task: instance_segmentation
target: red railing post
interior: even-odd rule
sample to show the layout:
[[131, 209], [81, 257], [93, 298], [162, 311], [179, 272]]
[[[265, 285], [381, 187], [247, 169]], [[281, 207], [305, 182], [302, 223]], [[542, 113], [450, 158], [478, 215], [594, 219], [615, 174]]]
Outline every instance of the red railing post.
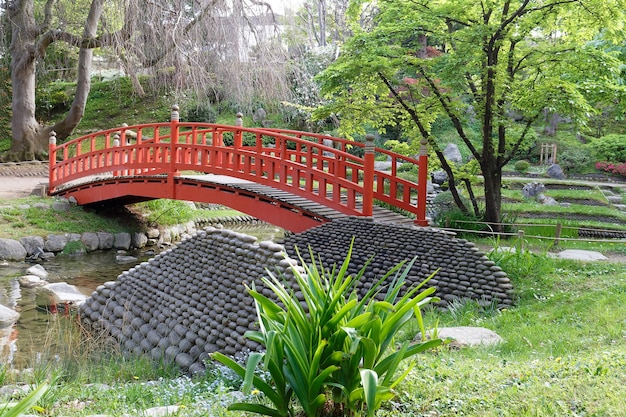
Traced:
[[56, 146], [57, 140], [55, 131], [50, 131], [49, 136], [49, 176], [48, 191], [52, 190], [53, 184], [58, 178], [56, 167], [57, 150]]
[[[238, 171], [241, 164], [241, 156], [239, 155], [239, 151], [243, 146], [243, 134], [242, 130], [236, 129], [234, 133], [234, 141], [233, 145], [234, 149], [234, 154], [233, 158], [234, 162], [233, 170]], [[243, 115], [240, 111], [236, 114], [235, 127], [243, 127]]]
[[418, 169], [418, 180], [417, 213], [415, 223], [420, 226], [428, 226], [428, 222], [426, 218], [427, 180], [428, 182], [428, 141], [424, 137], [420, 142], [420, 149], [418, 161], [419, 162]]
[[170, 169], [167, 175], [168, 177], [169, 197], [175, 200], [175, 189], [174, 176], [177, 171], [178, 156], [179, 152], [178, 150], [179, 134], [179, 106], [175, 104], [171, 109], [170, 155]]
[[374, 191], [373, 193], [374, 177], [374, 162], [375, 158], [374, 135], [368, 134], [366, 138], [364, 159], [363, 190], [363, 216], [372, 216], [373, 210], [373, 199]]

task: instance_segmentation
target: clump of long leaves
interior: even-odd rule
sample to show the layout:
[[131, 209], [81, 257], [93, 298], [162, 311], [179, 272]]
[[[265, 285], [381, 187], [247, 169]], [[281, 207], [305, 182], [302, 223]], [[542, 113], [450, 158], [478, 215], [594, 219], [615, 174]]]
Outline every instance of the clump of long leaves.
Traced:
[[35, 406], [36, 402], [45, 394], [49, 387], [49, 383], [43, 383], [36, 388], [28, 395], [23, 399], [16, 403], [8, 403], [0, 404], [0, 417], [18, 417], [22, 415], [27, 411]]
[[[276, 300], [265, 297], [253, 288], [249, 290], [256, 303], [260, 330], [246, 332], [246, 337], [261, 343], [266, 351], [250, 353], [245, 366], [220, 353], [214, 354], [214, 358], [237, 372], [243, 379], [243, 392], [251, 392], [253, 387], [262, 392], [271, 405], [254, 402], [233, 404], [228, 408], [272, 416], [283, 416], [364, 415], [373, 416], [382, 403], [394, 397], [394, 388], [410, 373], [411, 365], [401, 371], [400, 365], [404, 360], [441, 344], [439, 338], [412, 344], [407, 342], [395, 347], [394, 336], [407, 323], [416, 320], [424, 336], [426, 333], [420, 307], [436, 299], [432, 297], [435, 288], [421, 289], [432, 276], [399, 296], [413, 262], [399, 264], [373, 284], [362, 298], [358, 297], [357, 285], [364, 275], [367, 264], [354, 276], [347, 273], [353, 245], [340, 268], [325, 269], [320, 262], [293, 268], [295, 283], [293, 288], [270, 272], [263, 282], [275, 294]], [[258, 374], [260, 369], [270, 375], [268, 382]], [[294, 294], [297, 289], [304, 295], [300, 302]]]

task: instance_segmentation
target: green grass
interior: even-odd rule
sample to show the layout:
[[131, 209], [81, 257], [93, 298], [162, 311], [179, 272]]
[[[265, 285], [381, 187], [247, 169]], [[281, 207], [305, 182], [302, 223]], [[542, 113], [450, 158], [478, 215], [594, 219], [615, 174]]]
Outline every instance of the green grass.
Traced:
[[[453, 303], [448, 311], [429, 309], [425, 312], [426, 325], [451, 326], [481, 326], [495, 331], [504, 339], [504, 343], [493, 346], [451, 348], [443, 347], [416, 357], [416, 367], [397, 389], [398, 396], [377, 415], [384, 416], [612, 416], [626, 415], [626, 323], [622, 302], [626, 294], [626, 270], [622, 264], [573, 262], [549, 258], [540, 251], [534, 253], [522, 252], [493, 254], [492, 259], [507, 271], [515, 287], [517, 305], [501, 311], [469, 301]], [[54, 325], [45, 340], [67, 346], [66, 356], [40, 361], [31, 375], [23, 374], [20, 382], [35, 383], [52, 374], [57, 376], [45, 403], [46, 414], [52, 416], [83, 416], [97, 414], [122, 415], [157, 406], [179, 405], [181, 416], [237, 416], [224, 408], [237, 396], [228, 392], [239, 389], [241, 381], [223, 368], [211, 367], [206, 376], [183, 377], [172, 367], [143, 359], [120, 355], [114, 347], [106, 349], [99, 339], [92, 337], [85, 338], [70, 327]], [[398, 341], [413, 339], [417, 331], [417, 324], [400, 335]], [[15, 374], [3, 370], [2, 384], [16, 383]]]
[[139, 230], [140, 226], [133, 218], [123, 211], [112, 212], [96, 211], [74, 205], [70, 205], [67, 210], [56, 210], [52, 208], [53, 198], [29, 197], [11, 200], [11, 205], [0, 205], [0, 237], [14, 239], [31, 235], [39, 235], [43, 236], [56, 233], [75, 233], [104, 231], [114, 233], [125, 231], [134, 231]]
[[138, 214], [145, 224], [152, 226], [158, 225], [163, 226], [169, 226], [186, 223], [198, 219], [202, 220], [233, 216], [242, 216], [241, 212], [223, 207], [216, 209], [207, 209], [197, 208], [194, 204], [189, 202], [176, 200], [158, 199], [136, 204], [132, 206], [132, 211]]

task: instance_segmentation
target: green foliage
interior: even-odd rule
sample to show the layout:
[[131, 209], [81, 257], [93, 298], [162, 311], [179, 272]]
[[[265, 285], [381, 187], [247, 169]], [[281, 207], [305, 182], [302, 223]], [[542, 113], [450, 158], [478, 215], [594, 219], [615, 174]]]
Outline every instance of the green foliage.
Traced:
[[144, 221], [149, 225], [159, 225], [166, 226], [187, 223], [198, 215], [194, 204], [185, 201], [162, 199], [157, 199], [141, 203], [136, 204], [135, 207], [138, 211], [144, 213]]
[[[445, 218], [462, 218], [466, 217], [457, 206], [450, 191], [445, 191], [437, 194], [431, 203], [435, 208], [437, 212], [436, 218], [434, 220], [441, 226], [446, 222]], [[460, 196], [461, 200], [466, 207], [469, 207], [470, 202], [464, 197]]]
[[626, 135], [610, 134], [594, 140], [590, 145], [596, 154], [597, 160], [601, 161], [616, 162], [626, 162]]
[[[595, 48], [589, 43], [601, 28], [618, 28], [624, 13], [617, 0], [592, 1], [593, 5], [551, 0], [538, 8], [531, 2], [512, 3], [504, 0], [491, 1], [487, 7], [480, 1], [461, 1], [385, 2], [378, 3], [376, 16], [366, 28], [361, 26], [361, 1], [351, 7], [353, 37], [344, 44], [341, 56], [318, 77], [328, 103], [314, 113], [319, 117], [335, 116], [341, 120], [341, 132], [347, 135], [363, 133], [367, 125], [384, 132], [390, 126], [400, 126], [404, 137], [426, 138], [432, 146], [442, 144], [435, 130], [440, 120], [448, 120], [440, 126], [453, 126], [452, 133], [479, 162], [483, 174], [498, 178], [503, 167], [523, 150], [530, 148], [535, 140], [533, 125], [541, 120], [545, 110], [569, 117], [575, 125], [584, 126], [599, 102], [624, 96], [619, 81], [620, 61], [604, 50]], [[501, 202], [491, 198], [484, 201], [487, 215], [498, 216]], [[484, 183], [484, 187], [500, 187], [498, 180]], [[498, 196], [497, 190], [489, 189], [484, 195]]]
[[530, 167], [530, 163], [526, 160], [518, 160], [520, 161], [516, 161], [514, 165], [515, 171], [522, 173], [526, 173]]
[[216, 123], [218, 114], [215, 108], [208, 102], [196, 102], [186, 103], [184, 107], [183, 112], [182, 120], [190, 122]]
[[43, 383], [36, 388], [32, 391], [23, 399], [17, 403], [0, 404], [0, 417], [18, 417], [26, 413], [29, 409], [33, 408], [39, 399], [46, 393], [49, 388], [49, 384]]
[[593, 159], [588, 149], [580, 147], [576, 148], [572, 147], [559, 154], [557, 158], [557, 161], [564, 170], [569, 173], [581, 173], [593, 169]]
[[80, 241], [71, 241], [67, 243], [63, 249], [62, 254], [65, 255], [73, 255], [82, 254], [86, 253], [86, 249], [84, 244]]
[[[245, 367], [220, 353], [213, 354], [215, 359], [230, 367], [244, 379], [243, 392], [249, 392], [253, 386], [262, 392], [274, 408], [262, 404], [245, 402], [232, 404], [230, 409], [247, 411], [270, 416], [295, 416], [291, 398], [296, 397], [305, 416], [319, 416], [324, 409], [330, 415], [341, 410], [349, 415], [364, 415], [373, 416], [382, 404], [395, 396], [394, 387], [407, 376], [409, 370], [400, 372], [400, 363], [416, 354], [439, 345], [441, 341], [437, 339], [414, 344], [404, 343], [398, 347], [394, 345], [395, 335], [404, 326], [412, 321], [417, 322], [423, 334], [426, 334], [420, 308], [432, 301], [433, 287], [417, 293], [427, 280], [399, 295], [412, 263], [405, 266], [399, 264], [373, 285], [366, 295], [359, 299], [356, 287], [365, 270], [365, 266], [356, 276], [346, 275], [351, 253], [351, 247], [341, 267], [328, 270], [314, 263], [303, 268], [292, 268], [297, 288], [303, 295], [303, 303], [294, 297], [295, 288], [286, 287], [285, 281], [268, 272], [268, 277], [262, 281], [271, 289], [277, 300], [266, 297], [253, 288], [249, 291], [256, 303], [261, 330], [248, 332], [247, 337], [260, 343], [265, 347], [265, 353], [251, 353]], [[270, 374], [271, 383], [264, 381], [257, 373], [257, 367]]]

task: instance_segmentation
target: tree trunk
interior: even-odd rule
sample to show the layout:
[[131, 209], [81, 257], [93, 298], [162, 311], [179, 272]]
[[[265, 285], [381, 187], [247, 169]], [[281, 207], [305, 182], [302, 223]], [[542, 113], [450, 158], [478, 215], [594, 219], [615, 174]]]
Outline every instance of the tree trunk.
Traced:
[[501, 171], [491, 164], [487, 163], [481, 165], [484, 180], [485, 206], [484, 221], [489, 224], [490, 229], [495, 233], [499, 233], [503, 231], [503, 228], [500, 222], [501, 220], [501, 183], [502, 185]]
[[[65, 139], [70, 135], [82, 118], [90, 89], [92, 57], [93, 53], [91, 47], [81, 48], [79, 53], [77, 85], [73, 103], [66, 117], [52, 127], [45, 128], [36, 120], [35, 107], [37, 44], [41, 33], [35, 22], [32, 0], [25, 0], [14, 4], [10, 11], [10, 17], [14, 23], [12, 27], [11, 60], [12, 96], [12, 147], [3, 159], [7, 161], [19, 161], [37, 159], [43, 160], [47, 159], [49, 131], [54, 130], [59, 139]], [[84, 29], [83, 39], [95, 39], [102, 8], [103, 0], [92, 0], [89, 13]]]
[[11, 62], [12, 104], [12, 117], [11, 121], [12, 137], [11, 148], [3, 158], [3, 161], [18, 161], [38, 159], [45, 159], [47, 150], [47, 138], [41, 138], [41, 124], [36, 120], [35, 111], [35, 90], [36, 68], [35, 51], [36, 33], [33, 12], [33, 1], [16, 2], [9, 10], [9, 17], [12, 22], [12, 41], [10, 46]]

